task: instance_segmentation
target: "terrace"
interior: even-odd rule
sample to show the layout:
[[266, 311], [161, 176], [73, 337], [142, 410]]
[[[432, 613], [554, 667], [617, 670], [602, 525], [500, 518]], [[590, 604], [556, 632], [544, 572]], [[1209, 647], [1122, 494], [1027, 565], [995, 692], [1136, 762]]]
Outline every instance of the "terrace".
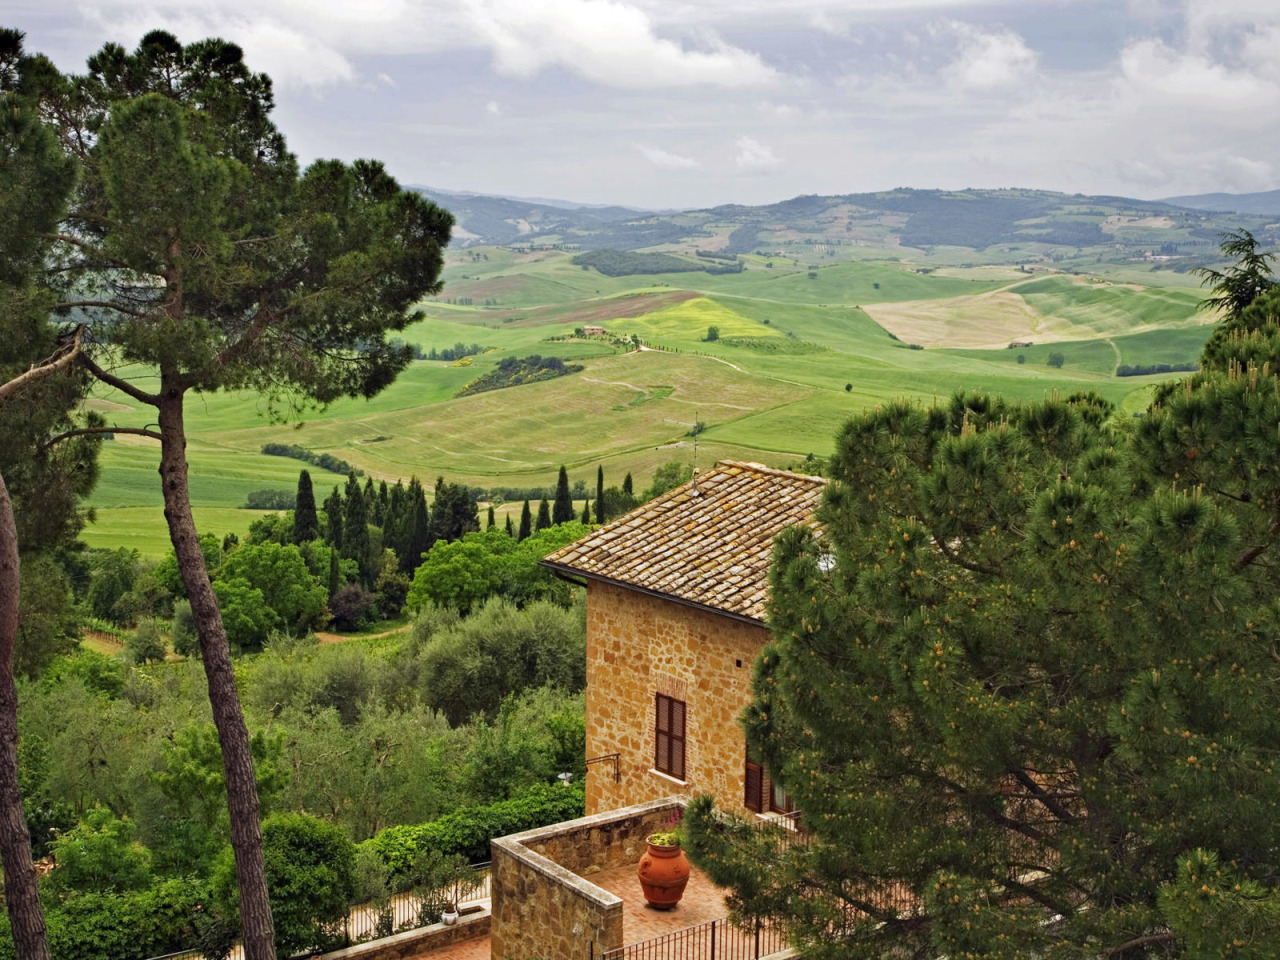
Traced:
[[670, 912], [646, 907], [636, 875], [636, 865], [645, 849], [645, 839], [684, 808], [684, 799], [667, 798], [521, 833], [492, 842], [490, 949], [492, 956], [520, 960], [537, 957], [546, 960], [663, 960], [670, 957], [692, 960], [738, 960], [782, 954], [785, 945], [770, 931], [743, 933], [725, 922], [724, 892], [694, 867], [682, 901]]

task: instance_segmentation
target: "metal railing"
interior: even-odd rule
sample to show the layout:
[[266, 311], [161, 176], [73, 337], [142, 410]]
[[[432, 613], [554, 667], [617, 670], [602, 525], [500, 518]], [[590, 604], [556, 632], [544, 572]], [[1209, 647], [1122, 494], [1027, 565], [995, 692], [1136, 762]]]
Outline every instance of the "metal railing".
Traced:
[[347, 942], [352, 944], [380, 938], [425, 926], [438, 921], [442, 901], [449, 900], [459, 907], [489, 899], [491, 895], [489, 863], [472, 865], [476, 875], [474, 879], [457, 884], [446, 890], [433, 892], [425, 896], [413, 892], [397, 895], [380, 909], [371, 904], [352, 906], [343, 924], [343, 933]]
[[[491, 898], [490, 863], [473, 864], [476, 877], [440, 891], [435, 891], [425, 896], [414, 893], [396, 894], [382, 909], [368, 903], [352, 905], [343, 921], [327, 929], [349, 945], [374, 940], [436, 923], [444, 900], [451, 901], [459, 908], [486, 900]], [[195, 948], [148, 959], [153, 960], [204, 960], [200, 950]], [[231, 954], [232, 960], [242, 957], [241, 947], [238, 943]]]
[[757, 960], [788, 948], [787, 938], [781, 930], [759, 923], [747, 930], [737, 927], [725, 918], [721, 918], [602, 953], [601, 960]]

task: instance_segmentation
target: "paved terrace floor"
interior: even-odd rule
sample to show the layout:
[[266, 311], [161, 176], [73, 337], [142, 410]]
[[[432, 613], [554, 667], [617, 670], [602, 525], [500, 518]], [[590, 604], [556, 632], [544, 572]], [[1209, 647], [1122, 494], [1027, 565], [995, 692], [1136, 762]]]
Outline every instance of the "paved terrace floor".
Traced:
[[[636, 943], [723, 917], [728, 913], [724, 903], [724, 891], [717, 887], [697, 868], [692, 868], [689, 883], [681, 901], [673, 910], [659, 911], [647, 907], [638, 881], [636, 864], [590, 875], [585, 879], [623, 899], [624, 944]], [[464, 942], [423, 952], [414, 956], [411, 960], [490, 960], [490, 945], [488, 935]]]

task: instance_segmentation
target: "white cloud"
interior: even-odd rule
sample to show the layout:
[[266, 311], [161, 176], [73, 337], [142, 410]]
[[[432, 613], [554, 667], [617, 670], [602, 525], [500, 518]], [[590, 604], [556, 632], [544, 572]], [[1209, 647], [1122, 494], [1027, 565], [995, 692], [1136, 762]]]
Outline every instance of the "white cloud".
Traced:
[[501, 105], [495, 100], [489, 100], [484, 108], [489, 115], [496, 117], [501, 116], [503, 111]]
[[658, 148], [642, 145], [636, 146], [649, 162], [659, 169], [670, 171], [696, 169], [701, 166], [697, 160]]
[[988, 31], [974, 25], [952, 20], [935, 26], [932, 32], [949, 34], [958, 40], [958, 54], [943, 72], [949, 81], [962, 89], [985, 91], [1007, 86], [1021, 81], [1034, 70], [1037, 57], [1020, 35], [1008, 30]]
[[383, 85], [394, 89], [399, 87], [398, 86], [397, 82], [388, 74], [384, 72], [379, 72], [376, 77], [377, 81]]
[[776, 81], [780, 76], [757, 55], [713, 37], [698, 50], [658, 35], [649, 16], [636, 5], [618, 0], [465, 0], [478, 38], [491, 50], [496, 68], [503, 73], [524, 77], [550, 67], [560, 67], [600, 84], [626, 88], [660, 88], [705, 85], [734, 88], [757, 86]]
[[735, 161], [738, 168], [745, 171], [764, 171], [778, 168], [781, 164], [781, 160], [770, 147], [748, 136], [742, 136], [737, 139], [736, 144], [738, 151]]

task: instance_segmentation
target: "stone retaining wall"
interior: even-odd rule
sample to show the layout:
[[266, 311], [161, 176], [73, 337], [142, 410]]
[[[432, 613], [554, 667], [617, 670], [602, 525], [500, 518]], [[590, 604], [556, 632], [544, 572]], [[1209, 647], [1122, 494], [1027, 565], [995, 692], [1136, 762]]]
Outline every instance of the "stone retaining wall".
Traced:
[[427, 951], [486, 936], [491, 929], [491, 915], [489, 910], [482, 907], [464, 907], [458, 922], [450, 926], [440, 923], [324, 954], [319, 960], [409, 960]]
[[583, 960], [589, 942], [594, 944], [595, 954], [623, 946], [622, 899], [590, 883], [584, 876], [637, 862], [644, 850], [644, 839], [684, 808], [683, 800], [669, 798], [528, 831], [491, 841], [492, 920], [490, 929], [491, 957], [499, 960]]

